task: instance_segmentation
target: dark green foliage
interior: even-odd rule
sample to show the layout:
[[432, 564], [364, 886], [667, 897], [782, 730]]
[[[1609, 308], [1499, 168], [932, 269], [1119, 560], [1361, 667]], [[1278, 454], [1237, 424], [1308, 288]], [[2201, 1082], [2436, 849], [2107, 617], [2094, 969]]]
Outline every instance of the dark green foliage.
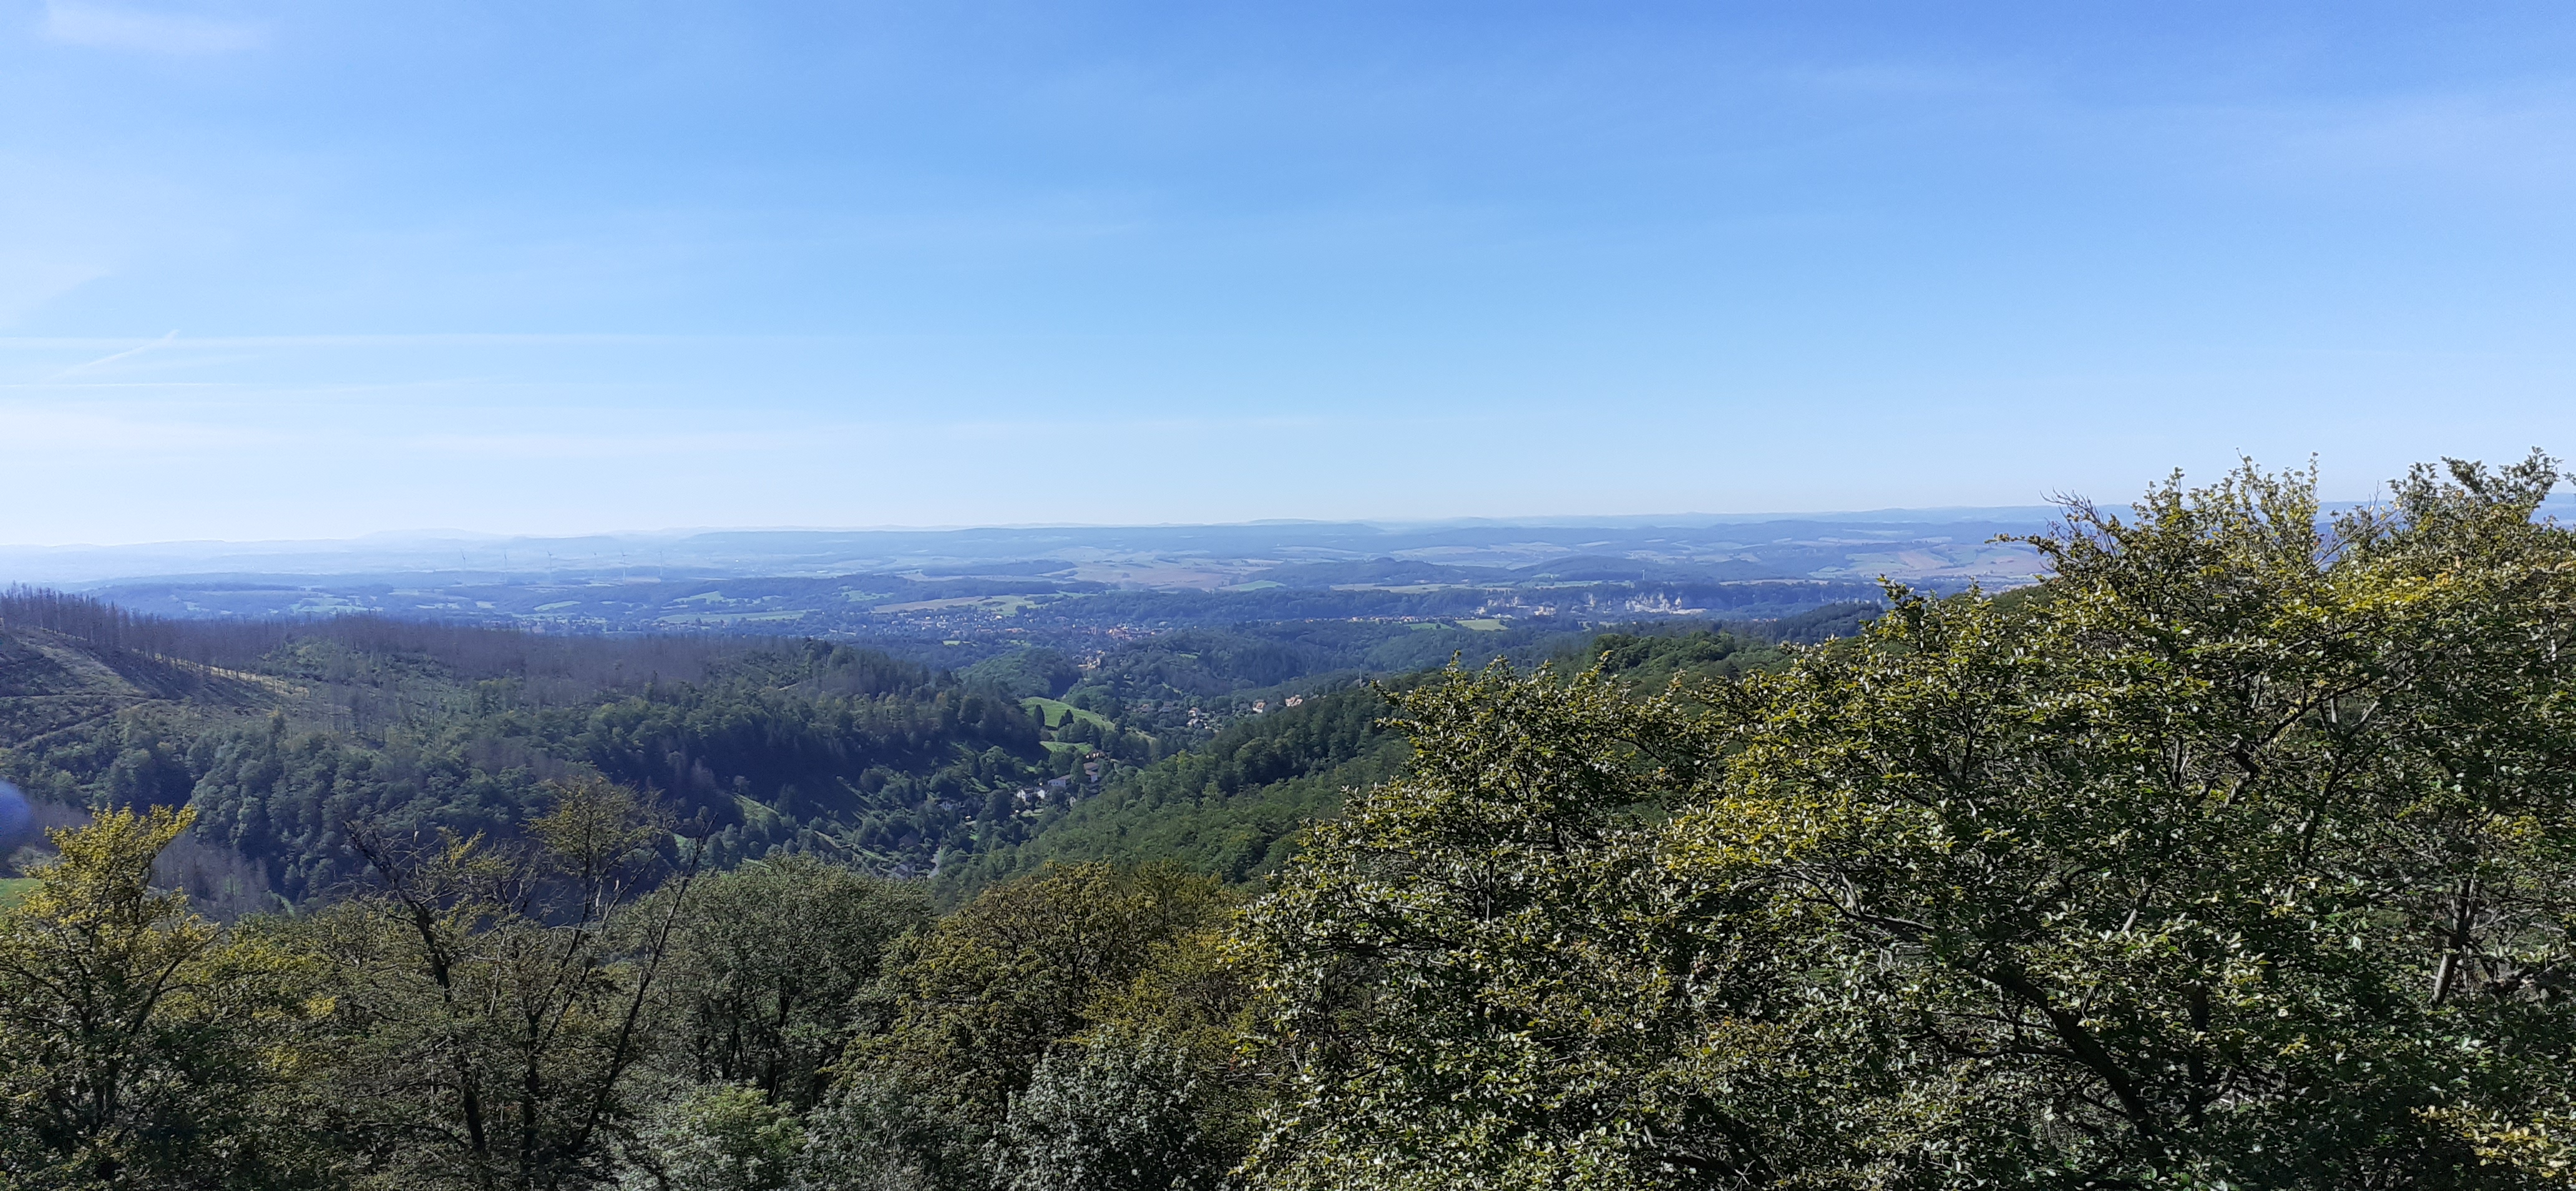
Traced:
[[1267, 962], [1260, 1036], [1296, 1064], [1253, 1165], [1267, 1185], [1313, 1188], [1511, 1186], [1757, 1185], [1777, 1175], [1763, 1137], [1771, 1081], [1706, 1048], [1766, 1047], [1781, 972], [1763, 932], [1723, 923], [1741, 900], [1678, 881], [1658, 864], [1658, 825], [1678, 796], [1704, 782], [1716, 753], [1679, 703], [1632, 703], [1605, 681], [1517, 677], [1499, 666], [1476, 675], [1456, 671], [1403, 697], [1401, 718], [1416, 747], [1402, 777], [1359, 797], [1344, 817], [1324, 824], [1251, 912], [1247, 934]]
[[1906, 594], [1853, 646], [1793, 652], [1784, 667], [1676, 699], [1624, 702], [1599, 684], [1460, 675], [1407, 699], [1415, 762], [1317, 835], [1249, 916], [1268, 961], [1268, 1039], [1299, 1064], [1253, 1167], [1271, 1185], [1325, 1187], [1600, 1186], [2509, 1188], [2541, 1185], [2569, 1169], [2575, 1114], [2576, 718], [2576, 540], [2530, 518], [2554, 471], [2537, 458], [2500, 474], [2465, 465], [2400, 484], [2392, 506], [2320, 522], [2309, 478], [2240, 473], [2210, 490], [2159, 489], [2125, 522], [2077, 505], [2040, 594], [2008, 600]]
[[188, 827], [188, 814], [157, 807], [147, 814], [115, 813], [88, 827], [57, 832], [60, 857], [38, 869], [30, 890], [0, 913], [0, 1186], [41, 1189], [286, 1187], [311, 1184], [308, 1150], [272, 1111], [295, 1079], [294, 1038], [311, 1008], [297, 963], [260, 940], [231, 933], [188, 910], [185, 898], [150, 887], [156, 855]]
[[[1099, 708], [1152, 733], [1181, 729], [1185, 723], [1171, 714], [1180, 703], [1232, 712], [1248, 711], [1250, 702], [1345, 685], [1370, 676], [1389, 676], [1436, 668], [1460, 654], [1479, 664], [1494, 657], [1544, 649], [1589, 636], [1574, 625], [1539, 621], [1521, 621], [1492, 632], [1431, 620], [1402, 621], [1319, 619], [1237, 624], [1224, 629], [1194, 628], [1171, 631], [1105, 651], [1065, 697], [1081, 706]], [[1161, 718], [1146, 712], [1145, 704], [1163, 703]]]
[[984, 1191], [991, 1186], [991, 1165], [982, 1152], [983, 1138], [995, 1122], [969, 1122], [943, 1094], [934, 1072], [914, 1072], [887, 1066], [854, 1070], [838, 1083], [830, 1100], [807, 1117], [808, 1142], [800, 1163], [800, 1185], [842, 1191]]
[[[869, 811], [908, 810], [919, 794], [958, 795], [971, 786], [1014, 780], [1042, 756], [1036, 725], [1014, 699], [965, 689], [913, 690], [890, 694], [815, 695], [743, 683], [655, 691], [592, 709], [586, 716], [536, 716], [525, 723], [527, 738], [619, 779], [665, 791], [689, 811], [707, 810], [721, 821], [738, 817], [737, 796], [747, 796], [793, 818], [848, 822]], [[495, 733], [508, 739], [521, 724], [505, 722]]]
[[1678, 678], [1688, 685], [1736, 677], [1778, 663], [1780, 651], [1726, 632], [1700, 630], [1683, 635], [1603, 634], [1591, 643], [1588, 650], [1604, 673], [1619, 677], [1643, 692], [1661, 690]]
[[[840, 1065], [842, 1085], [813, 1120], [818, 1176], [836, 1185], [986, 1188], [1075, 1171], [1097, 1181], [1108, 1162], [1147, 1163], [1179, 1172], [1221, 1165], [1200, 1116], [1208, 1103], [1194, 1092], [1196, 1060], [1170, 1031], [1160, 1056], [1133, 1054], [1131, 1018], [1172, 1019], [1157, 1008], [1175, 986], [1231, 988], [1205, 979], [1157, 980], [1158, 973], [1195, 974], [1231, 908], [1217, 883], [1164, 865], [1136, 869], [1084, 864], [986, 890], [900, 951], [879, 995], [889, 1015], [885, 1032], [856, 1039]], [[1182, 1142], [1170, 1152], [1142, 1152], [1138, 1145], [1156, 1140]]]
[[1674, 621], [1628, 627], [1596, 635], [1577, 647], [1558, 651], [1551, 660], [1569, 673], [1596, 665], [1642, 692], [1662, 691], [1678, 677], [1685, 689], [1779, 667], [1785, 660], [1781, 644], [1814, 644], [1859, 633], [1884, 610], [1879, 602], [1844, 602], [1779, 620], [1729, 623], [1713, 628], [1696, 622]]
[[272, 887], [291, 900], [347, 891], [366, 867], [348, 836], [348, 824], [363, 823], [394, 833], [507, 830], [517, 822], [533, 798], [535, 774], [523, 752], [520, 764], [490, 770], [473, 764], [460, 750], [407, 747], [369, 748], [323, 732], [291, 734], [282, 715], [262, 726], [236, 729], [198, 739], [190, 767], [200, 774], [193, 795], [201, 834], [265, 864]]
[[[372, 627], [195, 642], [81, 602], [12, 597], [44, 624], [0, 632], [13, 746], [1, 762], [43, 794], [164, 806], [63, 834], [0, 920], [0, 1177], [13, 1187], [913, 1188], [1915, 1188], [2508, 1190], [2564, 1181], [2576, 1147], [2576, 533], [2532, 518], [2557, 474], [2538, 456], [2512, 468], [2417, 471], [2381, 506], [2321, 518], [2311, 477], [2242, 470], [2210, 489], [2158, 488], [2125, 519], [2073, 504], [2035, 588], [1832, 606], [1790, 623], [1630, 627], [1595, 638], [1337, 623], [1172, 633], [1073, 662], [1031, 649], [961, 680], [842, 646], [769, 644], [675, 676], [628, 671], [615, 651]], [[301, 897], [295, 914], [222, 927], [159, 888], [191, 814]], [[1354, 686], [1402, 635], [1596, 668], [1485, 666]], [[1652, 574], [1620, 560], [1567, 558], [1569, 572]]]
[[[643, 1109], [639, 1076], [657, 1048], [650, 1022], [657, 982], [674, 941], [674, 922], [698, 871], [693, 848], [675, 872], [658, 853], [672, 826], [657, 808], [631, 791], [593, 776], [550, 784], [546, 812], [528, 822], [523, 845], [358, 831], [356, 843], [373, 870], [374, 888], [279, 929], [279, 945], [314, 971], [313, 1001], [328, 1008], [305, 1037], [315, 1127], [335, 1137], [340, 1178], [415, 1187], [547, 1191], [598, 1184], [613, 1172], [611, 1143]], [[638, 894], [665, 880], [663, 897], [638, 907]]]
[[1063, 651], [1042, 647], [1031, 647], [1003, 653], [977, 663], [959, 672], [960, 679], [970, 684], [989, 684], [1012, 698], [1055, 697], [1062, 695], [1082, 677], [1081, 669]]
[[691, 1087], [650, 1111], [623, 1150], [629, 1161], [628, 1184], [644, 1183], [671, 1191], [784, 1191], [795, 1184], [807, 1138], [796, 1111], [765, 1098], [758, 1090], [736, 1084], [714, 1083]]
[[1887, 607], [1880, 599], [1832, 603], [1804, 612], [1774, 619], [1733, 623], [1728, 628], [1742, 635], [1770, 643], [1814, 644], [1858, 634]]
[[2567, 531], [2530, 520], [2555, 471], [2538, 458], [2499, 474], [2454, 464], [2452, 484], [2421, 471], [2397, 488], [2392, 507], [2320, 519], [2310, 477], [2240, 472], [2212, 489], [2159, 488], [2125, 521], [2076, 505], [2039, 599], [1903, 599], [1861, 650], [1821, 651], [1718, 698], [1733, 750], [1723, 791], [1680, 826], [1677, 865], [1714, 885], [1766, 884], [1820, 913], [1811, 953], [1840, 972], [1834, 995], [1857, 1020], [1876, 1020], [1881, 1062], [1947, 1071], [1940, 1098], [1880, 1108], [1887, 1160], [1993, 1180], [2060, 1169], [2066, 1182], [2216, 1182], [2325, 1188], [2513, 1186], [2529, 1175], [2493, 1158], [2563, 1119], [2576, 1022], [2569, 1013], [2576, 731], [2565, 697], [2576, 684], [2576, 554]]
[[[1294, 851], [1302, 826], [1338, 813], [1345, 790], [1374, 786], [1395, 774], [1408, 752], [1403, 734], [1379, 722], [1389, 709], [1381, 690], [1408, 686], [1419, 679], [1403, 678], [1378, 687], [1359, 685], [1302, 698], [1300, 704], [1238, 719], [1195, 748], [1135, 771], [1121, 771], [1094, 797], [1048, 815], [1028, 840], [997, 845], [941, 874], [949, 896], [1051, 862], [1172, 859], [1237, 884], [1272, 873]], [[1551, 657], [1563, 673], [1598, 665], [1639, 693], [1661, 690], [1678, 676], [1687, 686], [1779, 666], [1786, 658], [1773, 639], [1798, 639], [1864, 622], [1880, 605], [1855, 603], [1830, 607], [1793, 621], [1715, 629], [1654, 626], [1584, 638], [1581, 644], [1548, 651], [1545, 638], [1522, 638], [1521, 653]], [[1497, 635], [1445, 629], [1412, 635], [1440, 645], [1448, 632], [1488, 645]], [[1198, 635], [1173, 634], [1170, 641], [1203, 641]]]
[[[12, 630], [30, 693], [0, 695], [36, 731], [0, 749], [0, 773], [55, 801], [109, 805], [190, 803], [201, 811], [198, 836], [250, 858], [276, 893], [296, 901], [342, 892], [364, 868], [346, 836], [351, 822], [392, 830], [513, 834], [535, 813], [544, 781], [586, 771], [661, 794], [686, 818], [709, 824], [713, 863], [728, 865], [777, 851], [820, 849], [895, 871], [927, 871], [942, 850], [969, 842], [968, 822], [992, 792], [1028, 788], [1052, 773], [1036, 721], [1011, 696], [958, 684], [874, 652], [818, 643], [762, 649], [676, 649], [655, 639], [560, 648], [507, 631], [323, 622], [312, 636], [290, 635], [248, 665], [258, 674], [224, 679], [241, 702], [169, 701], [113, 675], [88, 681], [99, 693], [62, 727], [64, 674], [97, 673], [97, 662], [36, 630]], [[672, 680], [659, 667], [666, 661], [692, 680]], [[196, 662], [151, 662], [198, 674]]]
[[1149, 971], [1168, 948], [1222, 922], [1229, 901], [1217, 883], [1168, 865], [1127, 868], [1092, 863], [985, 890], [900, 952], [888, 988], [893, 1016], [889, 1032], [856, 1043], [848, 1064], [937, 1072], [946, 1096], [976, 1112], [997, 1112], [1027, 1085], [1031, 1072], [1050, 1046], [1091, 1024], [1096, 1001]]
[[690, 1083], [741, 1084], [799, 1112], [818, 1104], [829, 1082], [828, 1069], [860, 1027], [861, 999], [883, 975], [883, 959], [899, 938], [930, 923], [930, 903], [920, 886], [860, 874], [800, 854], [756, 862], [700, 880], [675, 921], [662, 1030], [668, 1068]]
[[1269, 687], [1330, 669], [1340, 660], [1333, 651], [1309, 642], [1276, 640], [1244, 633], [1191, 628], [1166, 634], [1104, 656], [1097, 671], [1083, 677], [1082, 687], [1122, 701], [1178, 695], [1204, 697], [1226, 695], [1238, 690]]
[[1376, 688], [1361, 687], [1306, 698], [1300, 705], [1238, 720], [1197, 749], [1115, 777], [1101, 793], [1066, 810], [1050, 811], [1041, 831], [1024, 844], [995, 848], [942, 875], [941, 885], [953, 895], [1051, 862], [1172, 860], [1238, 884], [1273, 870], [1293, 848], [1295, 833], [1308, 822], [1337, 813], [1345, 789], [1373, 784], [1392, 774], [1406, 752], [1402, 736], [1379, 725], [1388, 705]]
[[1016, 1100], [993, 1145], [995, 1184], [1005, 1191], [1125, 1191], [1130, 1188], [1185, 1191], [1216, 1186], [1232, 1157], [1203, 1133], [1202, 1090], [1186, 1054], [1170, 1039], [1150, 1034], [1111, 1032], [1049, 1054], [1034, 1071], [1028, 1091]]

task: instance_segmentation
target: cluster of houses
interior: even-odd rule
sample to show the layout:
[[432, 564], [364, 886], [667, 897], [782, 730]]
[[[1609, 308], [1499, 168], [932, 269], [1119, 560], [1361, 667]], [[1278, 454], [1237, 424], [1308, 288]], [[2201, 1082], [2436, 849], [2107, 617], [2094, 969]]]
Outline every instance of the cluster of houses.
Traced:
[[1067, 802], [1079, 800], [1087, 787], [1097, 786], [1105, 756], [1098, 752], [1092, 752], [1085, 757], [1079, 774], [1054, 777], [1039, 785], [1022, 788], [1013, 793], [1016, 813], [1022, 815], [1034, 815], [1051, 796], [1056, 796]]

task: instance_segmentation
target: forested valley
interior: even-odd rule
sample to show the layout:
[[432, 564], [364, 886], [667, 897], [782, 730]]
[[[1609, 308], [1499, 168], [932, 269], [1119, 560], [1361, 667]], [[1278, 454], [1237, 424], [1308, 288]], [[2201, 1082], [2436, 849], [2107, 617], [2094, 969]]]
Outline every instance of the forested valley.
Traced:
[[573, 636], [383, 619], [184, 623], [39, 589], [0, 598], [0, 1108], [0, 1186], [36, 1188], [1012, 1188], [2520, 1188], [2576, 1178], [2576, 539], [2535, 513], [2561, 476], [2539, 455], [2510, 467], [2419, 468], [2374, 506], [2321, 510], [2312, 475], [2245, 469], [2203, 489], [2166, 484], [2118, 515], [2078, 501], [2035, 547], [2047, 574], [2011, 591], [1908, 591], [1784, 619], [1481, 632], [1432, 626], [1180, 627], [1084, 655], [1031, 645], [951, 671], [844, 643], [720, 636]]

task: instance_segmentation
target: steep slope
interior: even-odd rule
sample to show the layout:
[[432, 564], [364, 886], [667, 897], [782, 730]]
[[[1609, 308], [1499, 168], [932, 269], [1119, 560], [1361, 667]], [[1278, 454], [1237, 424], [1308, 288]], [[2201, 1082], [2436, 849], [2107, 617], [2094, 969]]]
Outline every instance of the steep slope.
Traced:
[[53, 734], [155, 703], [186, 704], [201, 710], [249, 710], [269, 708], [295, 693], [285, 683], [184, 661], [161, 659], [126, 650], [104, 647], [61, 633], [31, 627], [0, 625], [0, 749], [25, 747]]

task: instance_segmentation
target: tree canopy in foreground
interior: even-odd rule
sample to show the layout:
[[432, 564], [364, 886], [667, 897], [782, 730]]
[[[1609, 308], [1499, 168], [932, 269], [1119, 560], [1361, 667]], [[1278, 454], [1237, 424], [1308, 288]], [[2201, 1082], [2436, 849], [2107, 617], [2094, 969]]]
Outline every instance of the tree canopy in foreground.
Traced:
[[2165, 484], [2124, 517], [2075, 503], [2033, 587], [1936, 599], [1900, 590], [1864, 635], [1647, 693], [1610, 674], [1455, 670], [1385, 693], [1411, 746], [1391, 781], [1356, 792], [1249, 898], [1171, 867], [1060, 866], [989, 888], [941, 919], [913, 887], [786, 855], [713, 874], [654, 806], [593, 776], [568, 777], [526, 838], [369, 838], [377, 889], [321, 913], [221, 930], [150, 887], [151, 856], [185, 820], [121, 814], [58, 836], [62, 856], [0, 922], [0, 1184], [31, 1187], [948, 1188], [2521, 1188], [2576, 1177], [2576, 536], [2533, 516], [2558, 477], [2540, 456], [2506, 469], [2417, 470], [2382, 505], [2321, 516], [2312, 476], [2241, 470], [2207, 489]]
[[1851, 647], [1802, 650], [1785, 669], [1702, 693], [1703, 712], [1669, 696], [1628, 704], [1592, 683], [1460, 675], [1405, 699], [1419, 760], [1407, 775], [1357, 800], [1248, 917], [1278, 1006], [1264, 1040], [1296, 1057], [1251, 1169], [1281, 1185], [1332, 1186], [2515, 1186], [2570, 1173], [2571, 914], [2576, 912], [2576, 554], [2566, 530], [2532, 521], [2555, 470], [2537, 458], [2501, 472], [2454, 464], [2448, 483], [2420, 469], [2381, 507], [2321, 518], [2310, 478], [2242, 471], [2211, 489], [2160, 488], [2127, 519], [2073, 505], [2043, 583], [1996, 598], [1907, 596]]

